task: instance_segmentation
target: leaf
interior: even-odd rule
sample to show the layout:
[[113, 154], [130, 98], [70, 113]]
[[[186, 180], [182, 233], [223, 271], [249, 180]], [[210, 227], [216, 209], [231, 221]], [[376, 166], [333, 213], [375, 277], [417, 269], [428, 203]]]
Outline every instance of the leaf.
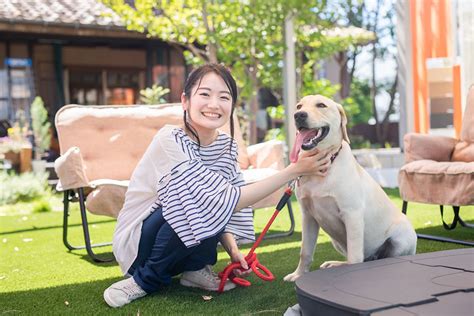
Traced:
[[210, 296], [203, 295], [202, 298], [204, 301], [209, 301], [213, 299], [213, 298], [214, 297]]

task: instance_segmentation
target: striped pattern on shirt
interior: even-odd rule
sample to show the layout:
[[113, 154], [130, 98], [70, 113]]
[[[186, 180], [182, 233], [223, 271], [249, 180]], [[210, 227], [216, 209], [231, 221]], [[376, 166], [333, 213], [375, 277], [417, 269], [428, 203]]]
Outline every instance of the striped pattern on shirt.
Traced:
[[186, 135], [182, 129], [177, 128], [172, 131], [177, 145], [179, 146], [189, 159], [173, 167], [170, 173], [160, 179], [158, 187], [158, 199], [157, 204], [163, 208], [163, 216], [187, 247], [195, 246], [202, 240], [215, 235], [223, 230], [233, 233], [239, 237], [250, 239], [254, 238], [252, 209], [245, 209], [237, 213], [233, 213], [240, 196], [240, 186], [245, 184], [242, 175], [237, 166], [237, 145], [227, 134], [219, 134], [216, 140], [211, 145], [204, 147], [200, 147]]

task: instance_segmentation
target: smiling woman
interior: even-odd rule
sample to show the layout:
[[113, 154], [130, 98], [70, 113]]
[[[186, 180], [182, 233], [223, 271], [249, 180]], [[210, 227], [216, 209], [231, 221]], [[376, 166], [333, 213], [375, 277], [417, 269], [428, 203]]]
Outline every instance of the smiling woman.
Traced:
[[[237, 144], [233, 138], [233, 115], [237, 97], [237, 87], [234, 79], [224, 65], [208, 64], [195, 69], [187, 79], [181, 99], [184, 111], [183, 126], [167, 125], [159, 130], [132, 174], [123, 207], [118, 216], [113, 243], [114, 254], [124, 274], [132, 277], [115, 283], [104, 291], [104, 299], [110, 307], [120, 307], [148, 294], [155, 292], [171, 282], [171, 277], [182, 273], [180, 281], [182, 286], [196, 287], [210, 291], [218, 291], [220, 280], [211, 270], [217, 259], [217, 243], [221, 242], [233, 262], [240, 263], [241, 268], [233, 273], [237, 275], [247, 274], [248, 264], [239, 250], [235, 238], [254, 239], [252, 209], [248, 207], [274, 192], [291, 180], [303, 174], [317, 174], [328, 167], [329, 159], [325, 153], [304, 152], [298, 162], [263, 180], [246, 185], [237, 162]], [[217, 131], [226, 124], [230, 124], [230, 135]], [[224, 290], [230, 290], [236, 286], [232, 283], [226, 283]]]

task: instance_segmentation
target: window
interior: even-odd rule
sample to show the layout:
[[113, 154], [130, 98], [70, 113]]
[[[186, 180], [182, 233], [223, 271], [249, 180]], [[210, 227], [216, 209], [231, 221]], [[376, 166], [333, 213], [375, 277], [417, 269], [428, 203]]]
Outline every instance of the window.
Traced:
[[139, 92], [141, 84], [141, 77], [144, 77], [144, 71], [137, 69], [99, 69], [99, 70], [83, 68], [68, 68], [65, 73], [65, 88], [69, 94], [66, 101], [69, 103], [88, 105], [98, 105], [102, 104], [113, 105], [129, 105], [138, 103], [139, 99]]

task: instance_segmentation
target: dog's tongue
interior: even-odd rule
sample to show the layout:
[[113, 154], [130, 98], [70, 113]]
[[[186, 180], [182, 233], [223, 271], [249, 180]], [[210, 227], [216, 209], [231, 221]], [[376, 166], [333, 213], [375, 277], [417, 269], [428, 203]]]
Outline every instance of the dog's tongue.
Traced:
[[293, 163], [297, 162], [299, 153], [301, 149], [301, 147], [305, 139], [306, 139], [313, 136], [312, 134], [316, 134], [314, 130], [309, 130], [297, 131], [295, 142], [294, 145], [290, 154], [290, 161]]

